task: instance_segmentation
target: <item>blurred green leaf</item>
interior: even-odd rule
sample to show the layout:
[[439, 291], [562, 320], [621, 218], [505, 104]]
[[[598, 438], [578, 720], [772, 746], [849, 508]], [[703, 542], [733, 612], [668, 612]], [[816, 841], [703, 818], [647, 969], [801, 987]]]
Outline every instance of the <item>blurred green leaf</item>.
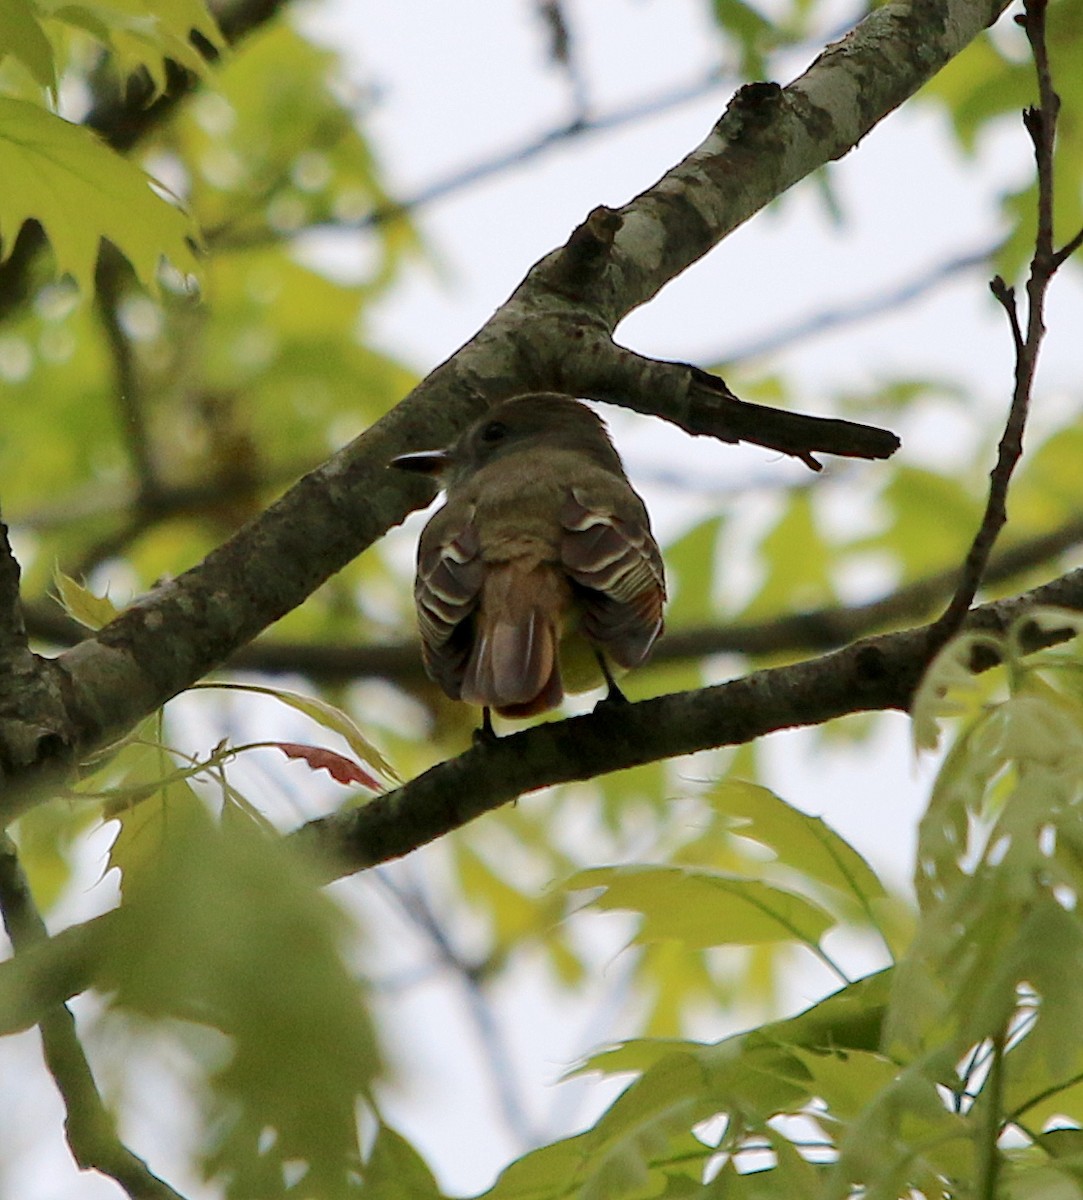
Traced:
[[752, 620], [827, 603], [834, 598], [831, 570], [834, 548], [829, 545], [821, 533], [815, 516], [813, 496], [803, 489], [789, 493], [781, 516], [761, 543], [760, 550], [766, 575], [763, 585], [741, 614], [742, 619]]
[[56, 92], [56, 68], [52, 46], [40, 22], [41, 14], [36, 4], [29, 0], [6, 0], [0, 7], [0, 61], [9, 54], [20, 60], [41, 87]]
[[356, 1107], [378, 1069], [376, 1051], [359, 989], [342, 959], [346, 920], [302, 870], [301, 863], [249, 823], [216, 824], [184, 782], [163, 787], [157, 799], [136, 807], [138, 827], [126, 821], [121, 835], [128, 844], [114, 851], [114, 861], [124, 867], [124, 898], [103, 947], [98, 986], [111, 993], [114, 1004], [157, 1018], [175, 1018], [216, 1028], [228, 1038], [228, 1053], [213, 1052], [205, 1063], [212, 1099], [206, 1161], [209, 1176], [224, 1175], [230, 1196], [286, 1195], [285, 1163], [306, 1163], [305, 1187], [327, 1197], [349, 1196], [360, 1167]]
[[636, 941], [676, 939], [693, 948], [791, 940], [814, 946], [835, 921], [823, 908], [794, 893], [754, 880], [707, 870], [666, 866], [631, 865], [588, 869], [574, 874], [565, 886], [573, 890], [601, 887], [606, 890], [590, 902], [595, 908], [632, 910], [644, 917]]

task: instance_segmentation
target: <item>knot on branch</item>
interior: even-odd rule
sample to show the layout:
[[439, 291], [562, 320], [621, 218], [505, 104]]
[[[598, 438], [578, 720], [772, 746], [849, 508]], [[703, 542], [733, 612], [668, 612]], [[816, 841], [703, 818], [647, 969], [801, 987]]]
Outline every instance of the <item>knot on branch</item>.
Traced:
[[550, 270], [549, 283], [553, 289], [572, 298], [580, 298], [592, 288], [603, 271], [616, 235], [624, 221], [620, 213], [605, 206], [597, 206], [588, 216], [586, 220], [575, 229], [564, 246], [559, 252]]
[[748, 132], [763, 127], [773, 120], [779, 107], [783, 102], [783, 89], [778, 83], [761, 81], [744, 85], [736, 92], [715, 127], [717, 133], [732, 142]]

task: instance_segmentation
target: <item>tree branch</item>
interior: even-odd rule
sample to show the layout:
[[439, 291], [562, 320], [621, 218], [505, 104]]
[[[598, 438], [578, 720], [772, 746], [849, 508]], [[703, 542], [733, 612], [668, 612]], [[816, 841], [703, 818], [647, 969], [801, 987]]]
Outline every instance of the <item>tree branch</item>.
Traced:
[[997, 538], [1007, 519], [1007, 496], [1013, 472], [1022, 455], [1024, 434], [1041, 345], [1045, 335], [1044, 306], [1047, 289], [1058, 268], [1053, 245], [1054, 148], [1060, 100], [1053, 89], [1045, 43], [1045, 17], [1047, 0], [1025, 0], [1023, 16], [1016, 19], [1023, 25], [1031, 46], [1038, 80], [1039, 106], [1023, 111], [1024, 124], [1034, 144], [1038, 183], [1037, 229], [1027, 285], [1027, 323], [1025, 337], [1018, 319], [1014, 292], [999, 275], [991, 283], [992, 292], [1008, 314], [1015, 348], [1014, 388], [1009, 412], [993, 469], [984, 514], [966, 557], [959, 584], [946, 610], [929, 631], [929, 654], [931, 658], [958, 630], [977, 593]]
[[[447, 442], [495, 400], [537, 389], [591, 395], [573, 385], [578, 372], [588, 379], [593, 368], [575, 331], [601, 327], [606, 331], [798, 178], [844, 153], [994, 19], [1005, 0], [917, 0], [878, 7], [842, 41], [828, 48], [802, 77], [785, 89], [763, 84], [742, 89], [701, 147], [616, 214], [620, 223], [603, 254], [580, 254], [572, 242], [537, 263], [514, 294], [467, 345], [435, 371], [401, 404], [356, 441], [309, 475], [200, 564], [152, 591], [101, 632], [64, 653], [48, 669], [50, 687], [66, 701], [67, 725], [58, 732], [63, 742], [87, 751], [124, 733], [139, 719], [200, 678], [285, 613], [412, 510], [431, 500], [431, 486], [385, 467], [395, 454]], [[0, 816], [7, 820], [24, 809], [45, 764], [35, 764], [0, 798]]]
[[[286, 843], [309, 857], [325, 883], [399, 857], [530, 791], [703, 749], [745, 743], [779, 729], [812, 726], [856, 712], [906, 710], [924, 671], [929, 625], [867, 639], [816, 659], [765, 670], [718, 686], [624, 705], [603, 705], [590, 715], [541, 724], [482, 745], [437, 766], [394, 791], [307, 824], [286, 835]], [[0, 965], [0, 1036], [30, 1028], [46, 1009], [92, 987], [101, 943], [112, 935], [115, 910], [63, 931]], [[1025, 594], [980, 606], [967, 614], [967, 628], [1002, 634], [1034, 607], [1051, 606], [1083, 612], [1083, 569], [1077, 569]], [[1071, 630], [1034, 630], [1026, 642], [1032, 649], [1068, 639]], [[976, 672], [997, 665], [987, 655], [971, 664]]]
[[[736, 397], [722, 379], [692, 365], [646, 358], [616, 345], [607, 335], [582, 330], [580, 352], [571, 364], [566, 382], [568, 389], [644, 413], [665, 418], [693, 436], [708, 436], [726, 443], [746, 442], [795, 457], [817, 472], [822, 467], [812, 455], [816, 452], [865, 459], [887, 459], [901, 444], [891, 431], [836, 418], [823, 418], [752, 403]], [[588, 368], [580, 366], [580, 357], [590, 360]]]
[[[65, 1135], [74, 1159], [82, 1170], [94, 1169], [114, 1179], [133, 1200], [183, 1200], [180, 1194], [151, 1172], [146, 1163], [119, 1141], [112, 1116], [103, 1102], [76, 1031], [74, 1016], [60, 999], [43, 1010], [38, 1018], [45, 1060], [65, 1105]], [[48, 933], [33, 899], [14, 846], [8, 835], [0, 835], [0, 909], [5, 927], [17, 956], [32, 948], [48, 944]]]
[[793, 319], [791, 323], [780, 327], [773, 324], [770, 332], [752, 336], [746, 341], [701, 357], [708, 361], [727, 364], [774, 354], [807, 339], [850, 326], [883, 314], [893, 312], [932, 291], [950, 278], [987, 264], [997, 248], [994, 244], [984, 248], [966, 253], [939, 264], [907, 280], [853, 302], [820, 309], [808, 316]]
[[[861, 711], [907, 710], [927, 663], [926, 647], [930, 626], [865, 639], [815, 659], [760, 671], [716, 686], [629, 704], [600, 704], [591, 714], [539, 725], [477, 746], [358, 808], [349, 808], [305, 824], [286, 840], [317, 860], [327, 881], [407, 853], [528, 792], [706, 749], [747, 743], [777, 730], [814, 725]], [[1024, 595], [984, 606], [971, 612], [968, 628], [1003, 632], [1032, 607], [1044, 605], [1083, 610], [1083, 568]], [[1034, 632], [1033, 646], [1067, 638], [1069, 631]], [[984, 661], [973, 664], [977, 671], [995, 664]]]

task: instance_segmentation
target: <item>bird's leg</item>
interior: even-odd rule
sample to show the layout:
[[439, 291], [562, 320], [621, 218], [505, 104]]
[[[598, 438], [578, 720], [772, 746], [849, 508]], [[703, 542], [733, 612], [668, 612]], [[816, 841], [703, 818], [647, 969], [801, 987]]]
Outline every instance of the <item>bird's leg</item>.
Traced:
[[498, 739], [492, 724], [491, 711], [488, 706], [483, 706], [482, 713], [482, 725], [474, 731], [473, 739], [475, 745], [479, 746], [497, 741]]
[[603, 653], [599, 651], [594, 652], [607, 684], [607, 695], [598, 703], [611, 704], [626, 704], [630, 703], [625, 695], [616, 682]]

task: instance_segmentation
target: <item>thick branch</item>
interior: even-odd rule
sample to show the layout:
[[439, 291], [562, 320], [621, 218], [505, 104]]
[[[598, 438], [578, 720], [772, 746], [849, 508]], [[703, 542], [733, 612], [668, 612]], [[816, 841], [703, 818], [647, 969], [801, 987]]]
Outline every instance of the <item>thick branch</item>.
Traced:
[[[590, 715], [540, 725], [480, 746], [359, 807], [308, 823], [287, 836], [287, 843], [310, 856], [326, 882], [405, 854], [526, 792], [701, 749], [744, 743], [779, 729], [813, 725], [856, 712], [906, 709], [923, 672], [929, 625], [869, 639], [816, 659], [768, 670], [702, 691], [680, 693], [634, 704], [604, 706]], [[0, 1036], [31, 1027], [46, 1009], [92, 986], [102, 939], [110, 937], [115, 913], [107, 913], [21, 952], [15, 961], [0, 964]], [[1083, 572], [1081, 568], [1020, 596], [981, 606], [968, 614], [968, 627], [1002, 633], [1035, 606], [1056, 606], [1083, 612]], [[1034, 647], [1071, 636], [1069, 631], [1034, 634]], [[976, 671], [996, 665], [985, 660], [971, 664]]]
[[[86, 750], [126, 731], [139, 719], [210, 671], [306, 596], [412, 510], [432, 498], [428, 486], [385, 468], [392, 455], [447, 442], [493, 400], [575, 379], [576, 342], [566, 336], [575, 325], [608, 329], [799, 177], [843, 153], [997, 16], [1003, 0], [919, 0], [879, 7], [841, 43], [827, 50], [801, 79], [784, 90], [766, 86], [741, 92], [701, 148], [619, 212], [620, 223], [605, 254], [582, 253], [572, 245], [545, 258], [476, 337], [433, 373], [408, 399], [362, 437], [305, 479], [199, 565], [153, 591], [99, 634], [62, 655], [55, 668], [71, 701], [65, 738]], [[4, 798], [3, 818], [15, 815], [28, 801], [12, 788]], [[574, 386], [556, 387], [574, 394], [590, 395]]]
[[[479, 744], [456, 759], [441, 763], [393, 792], [376, 797], [367, 804], [309, 822], [287, 839], [321, 860], [326, 879], [332, 879], [402, 855], [527, 792], [701, 750], [745, 743], [782, 729], [819, 724], [855, 712], [907, 709], [925, 668], [929, 626], [863, 640], [814, 660], [761, 671], [711, 688], [668, 695], [633, 704], [602, 704], [588, 715], [536, 726], [497, 740]], [[1025, 595], [981, 607], [971, 614], [970, 627], [1001, 632], [1036, 604], [1083, 609], [1083, 572], [1082, 568]]]

